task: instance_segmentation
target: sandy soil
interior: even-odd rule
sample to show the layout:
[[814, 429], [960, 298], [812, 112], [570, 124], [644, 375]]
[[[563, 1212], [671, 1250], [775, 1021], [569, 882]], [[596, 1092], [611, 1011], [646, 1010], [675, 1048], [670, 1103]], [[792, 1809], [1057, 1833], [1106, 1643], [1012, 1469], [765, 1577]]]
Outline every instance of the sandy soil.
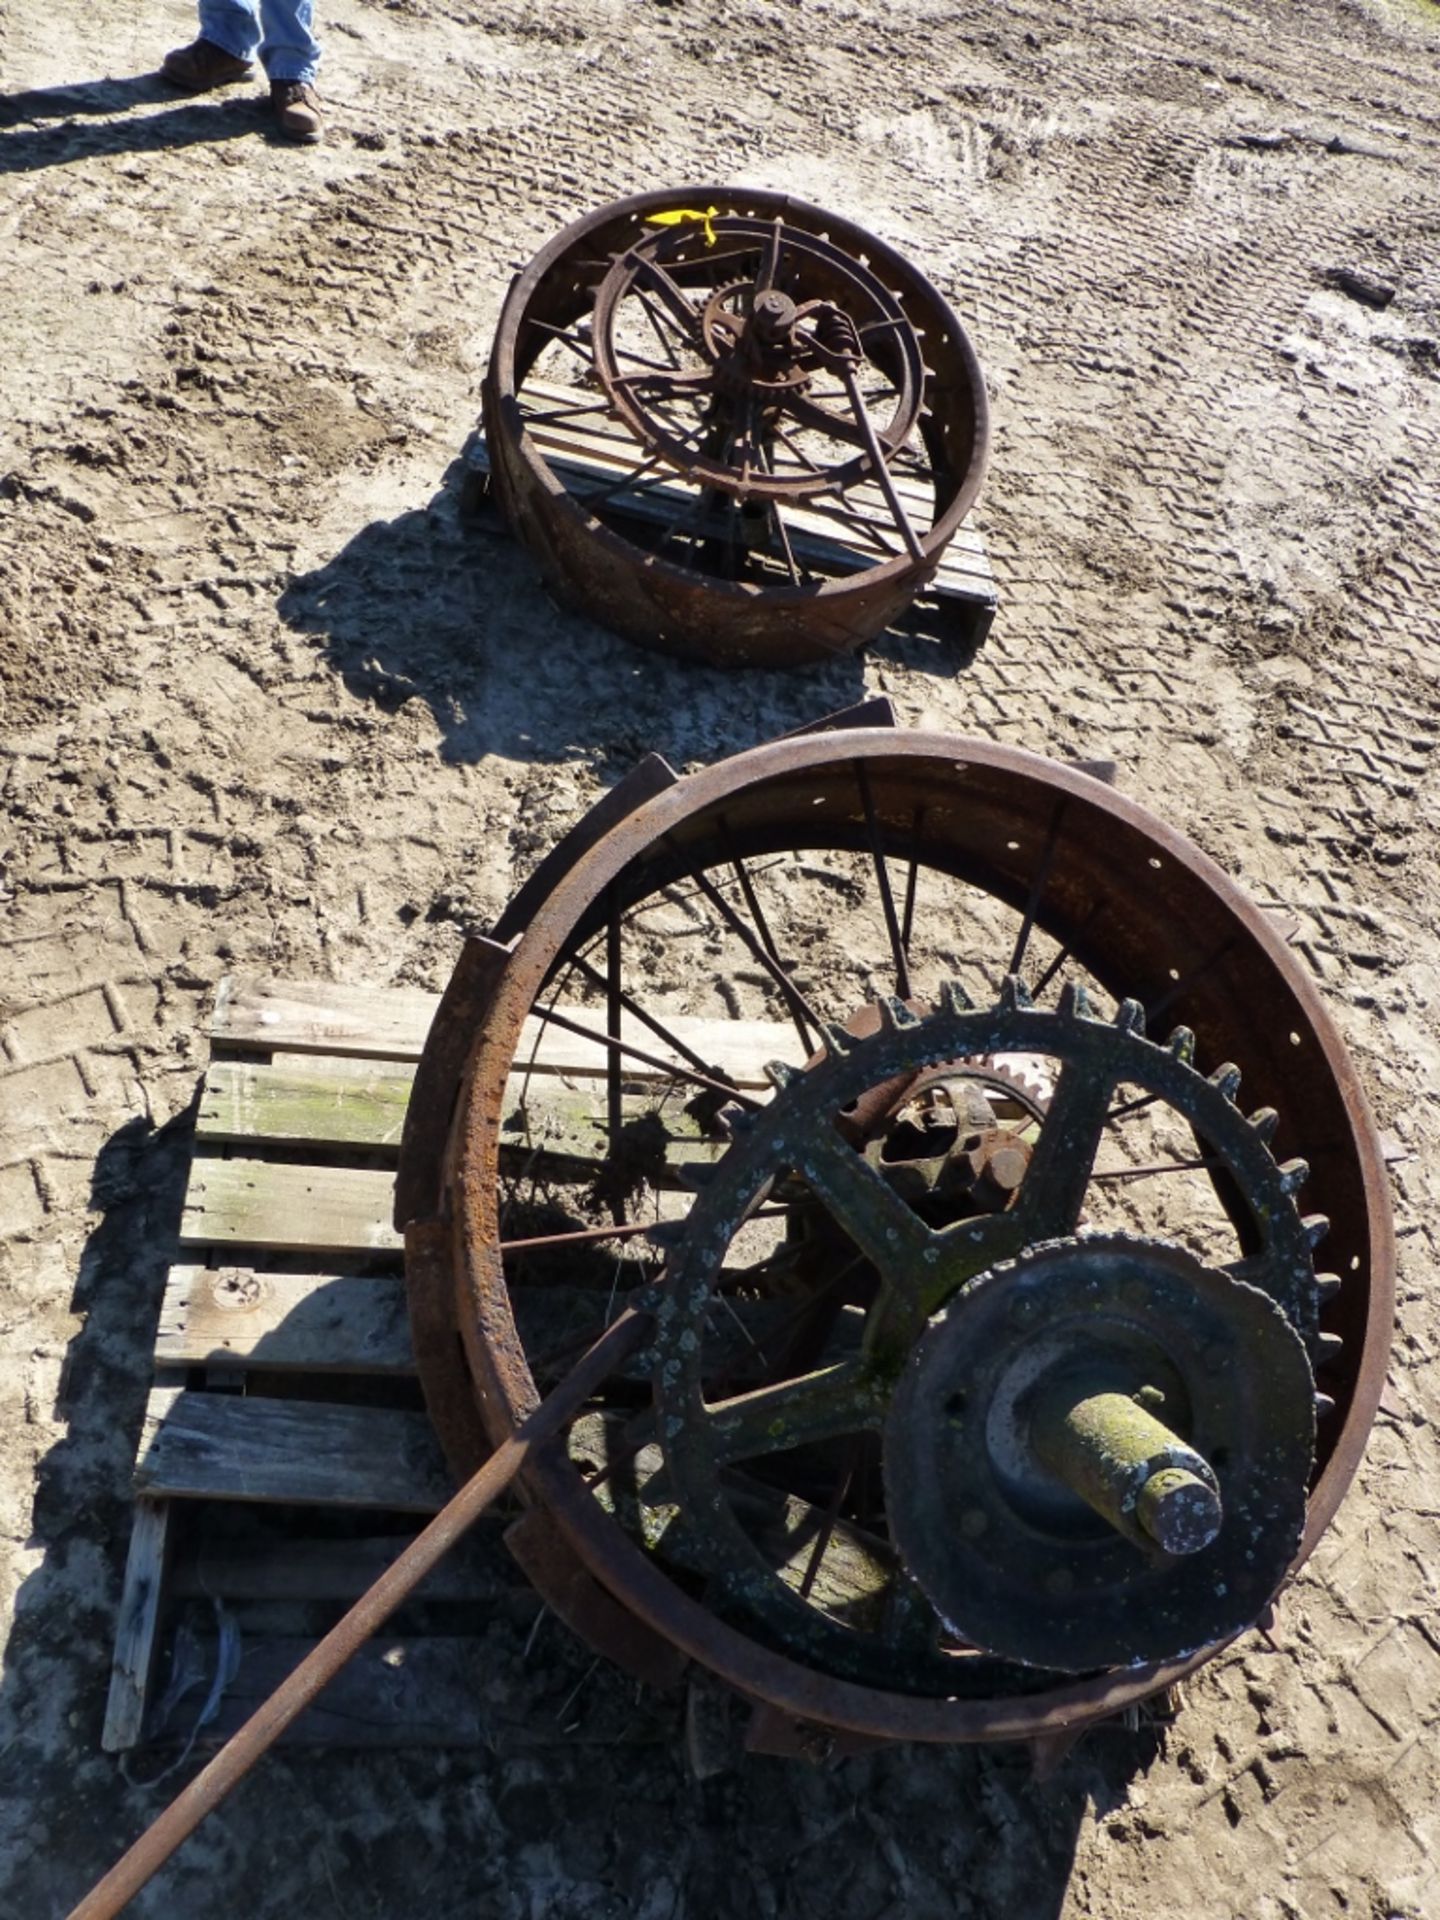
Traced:
[[[485, 923], [556, 834], [647, 748], [703, 763], [879, 689], [919, 718], [1063, 754], [1099, 755], [1264, 899], [1285, 902], [1396, 1148], [1403, 1315], [1390, 1390], [1356, 1492], [1280, 1613], [1273, 1648], [1253, 1638], [1205, 1671], [1165, 1743], [1115, 1727], [1092, 1735], [1042, 1789], [1017, 1753], [892, 1753], [819, 1772], [772, 1762], [697, 1788], [676, 1753], [273, 1758], [135, 1906], [138, 1914], [571, 1917], [1236, 1916], [1266, 1920], [1440, 1916], [1440, 1458], [1434, 1288], [1440, 896], [1432, 833], [1440, 691], [1439, 9], [1420, 0], [1141, 4], [1136, 0], [731, 0], [331, 0], [321, 9], [334, 133], [318, 152], [275, 145], [249, 92], [179, 103], [146, 75], [193, 18], [177, 0], [144, 9], [53, 0], [0, 13], [0, 668], [4, 677], [0, 1209], [0, 1537], [8, 1642], [0, 1716], [0, 1909], [25, 1918], [61, 1913], [165, 1798], [128, 1783], [98, 1747], [133, 1457], [207, 995], [227, 967], [440, 987], [466, 927]], [[454, 471], [507, 276], [568, 217], [644, 184], [701, 177], [793, 186], [905, 246], [953, 299], [977, 338], [998, 422], [982, 517], [1004, 596], [993, 640], [964, 672], [908, 641], [811, 673], [728, 679], [649, 658], [549, 604], [520, 553], [457, 526]]]

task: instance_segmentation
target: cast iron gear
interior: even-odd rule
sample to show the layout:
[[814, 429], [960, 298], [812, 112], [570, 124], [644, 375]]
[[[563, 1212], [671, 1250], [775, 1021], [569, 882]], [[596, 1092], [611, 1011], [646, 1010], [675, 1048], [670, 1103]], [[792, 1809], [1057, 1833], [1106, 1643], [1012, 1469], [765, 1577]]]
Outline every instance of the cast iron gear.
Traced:
[[[711, 1581], [717, 1607], [761, 1625], [773, 1640], [852, 1679], [875, 1685], [902, 1672], [916, 1690], [955, 1693], [995, 1685], [995, 1675], [919, 1642], [912, 1594], [902, 1641], [886, 1623], [872, 1636], [823, 1616], [757, 1548], [727, 1487], [726, 1474], [772, 1456], [885, 1430], [896, 1382], [935, 1317], [965, 1287], [1033, 1246], [1075, 1233], [1115, 1089], [1138, 1086], [1185, 1118], [1243, 1199], [1242, 1250], [1229, 1275], [1271, 1299], [1294, 1327], [1296, 1346], [1316, 1338], [1320, 1295], [1310, 1237], [1293, 1198], [1307, 1175], [1300, 1160], [1277, 1166], [1266, 1143], [1267, 1121], [1253, 1124], [1236, 1107], [1239, 1075], [1228, 1065], [1208, 1078], [1193, 1067], [1193, 1036], [1179, 1028], [1162, 1047], [1145, 1038], [1139, 1004], [1124, 1001], [1113, 1023], [1092, 1017], [1083, 989], [1067, 989], [1056, 1012], [1033, 1009], [1019, 981], [1010, 977], [996, 1008], [973, 1010], [953, 987], [935, 1013], [920, 1017], [898, 999], [880, 1002], [881, 1030], [861, 1040], [832, 1027], [824, 1059], [806, 1071], [776, 1065], [777, 1097], [754, 1115], [698, 1198], [651, 1301], [656, 1317], [653, 1380], [666, 1486]], [[928, 1225], [835, 1124], [869, 1089], [943, 1064], [997, 1054], [1036, 1055], [1059, 1063], [1059, 1080], [1019, 1190], [1007, 1211]], [[707, 1321], [729, 1242], [783, 1179], [802, 1181], [879, 1275], [856, 1352], [727, 1401], [707, 1400]], [[1252, 1581], [1230, 1607], [1215, 1608], [1213, 1640], [1234, 1631], [1255, 1612]], [[1313, 1382], [1306, 1368], [1303, 1402], [1291, 1422], [1313, 1428]], [[1309, 1446], [1287, 1494], [1302, 1518]], [[1289, 1562], [1288, 1551], [1269, 1567], [1268, 1600]], [[1144, 1657], [1178, 1656], [1191, 1646], [1151, 1647]], [[1119, 1646], [1091, 1664], [1134, 1662]]]

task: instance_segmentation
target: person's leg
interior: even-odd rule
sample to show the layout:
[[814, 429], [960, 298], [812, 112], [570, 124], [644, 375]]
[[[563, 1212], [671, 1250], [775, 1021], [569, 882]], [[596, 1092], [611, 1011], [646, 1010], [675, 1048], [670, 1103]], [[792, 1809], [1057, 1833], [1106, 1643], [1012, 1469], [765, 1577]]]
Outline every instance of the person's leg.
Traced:
[[314, 0], [259, 0], [263, 34], [259, 50], [261, 62], [272, 82], [296, 82], [308, 86], [314, 85], [320, 60], [320, 47], [313, 34]]
[[252, 6], [241, 0], [198, 0], [198, 37], [192, 44], [168, 52], [159, 70], [164, 78], [187, 92], [204, 92], [249, 77], [252, 62], [260, 42], [259, 21]]
[[202, 40], [243, 61], [253, 61], [261, 42], [260, 26], [255, 7], [244, 0], [198, 0], [199, 33]]
[[263, 30], [260, 57], [270, 80], [271, 102], [280, 131], [289, 137], [311, 144], [321, 139], [323, 128], [323, 109], [314, 85], [321, 52], [312, 32], [314, 0], [259, 0]]

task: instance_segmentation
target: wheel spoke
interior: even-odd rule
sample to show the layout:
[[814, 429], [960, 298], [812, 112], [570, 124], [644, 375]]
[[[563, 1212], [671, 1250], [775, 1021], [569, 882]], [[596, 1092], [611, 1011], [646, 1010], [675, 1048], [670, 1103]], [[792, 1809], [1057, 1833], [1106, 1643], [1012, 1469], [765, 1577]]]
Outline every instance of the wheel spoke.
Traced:
[[618, 372], [613, 376], [612, 384], [653, 399], [673, 394], [693, 395], [705, 392], [713, 385], [713, 374], [709, 369], [685, 371], [647, 364], [631, 372]]
[[850, 1362], [707, 1406], [703, 1418], [708, 1449], [717, 1466], [734, 1463], [877, 1428], [885, 1410], [872, 1379], [858, 1364]]
[[1065, 809], [1063, 798], [1056, 806], [1051, 822], [1044, 851], [1034, 877], [1013, 951], [1006, 972], [1019, 977], [1024, 958], [1057, 851], [1060, 831]]
[[677, 281], [655, 261], [639, 256], [637, 260], [637, 281], [643, 278], [690, 344], [698, 348], [704, 343], [699, 313]]
[[864, 763], [857, 760], [855, 766], [867, 831], [891, 952], [897, 994], [903, 1001], [911, 998], [911, 983], [906, 942], [903, 938], [881, 840], [875, 807]]

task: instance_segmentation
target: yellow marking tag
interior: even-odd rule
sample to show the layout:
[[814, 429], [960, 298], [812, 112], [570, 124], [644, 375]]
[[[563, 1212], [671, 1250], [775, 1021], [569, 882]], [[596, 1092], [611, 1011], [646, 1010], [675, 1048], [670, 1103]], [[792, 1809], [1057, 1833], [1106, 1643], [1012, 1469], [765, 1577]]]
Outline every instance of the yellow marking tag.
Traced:
[[644, 216], [646, 224], [673, 228], [687, 221], [702, 224], [707, 247], [712, 247], [717, 243], [713, 223], [720, 210], [713, 205], [705, 209], [678, 209]]

